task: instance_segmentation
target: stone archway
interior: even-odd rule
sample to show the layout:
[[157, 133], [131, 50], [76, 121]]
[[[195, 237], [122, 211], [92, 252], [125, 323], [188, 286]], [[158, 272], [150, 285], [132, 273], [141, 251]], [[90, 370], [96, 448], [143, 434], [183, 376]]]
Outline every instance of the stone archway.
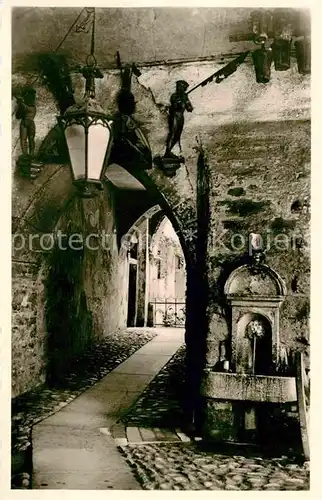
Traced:
[[[152, 195], [156, 203], [160, 205], [162, 209], [170, 220], [178, 235], [187, 261], [193, 261], [194, 245], [190, 236], [192, 232], [196, 230], [196, 208], [195, 201], [189, 181], [183, 183], [176, 179], [168, 178], [151, 164], [150, 169], [146, 170], [147, 167], [145, 163], [125, 161], [121, 151], [119, 156], [116, 144], [116, 148], [113, 152], [113, 163], [118, 164], [145, 187]], [[48, 163], [48, 159], [54, 165], [59, 165], [60, 168], [65, 168], [66, 157], [65, 146], [63, 142], [57, 125], [55, 125], [46, 135], [41, 142], [38, 153], [40, 160]], [[45, 165], [41, 176], [44, 175], [47, 169], [47, 165]], [[158, 117], [153, 119], [160, 120], [158, 109], [156, 113]], [[163, 118], [160, 122], [164, 128]]]
[[[23, 226], [25, 235], [31, 232], [35, 235], [53, 231], [57, 223], [68, 211], [73, 210], [74, 194], [69, 169], [65, 164], [65, 160], [55, 125], [48, 133], [48, 123], [54, 123], [56, 112], [52, 97], [41, 86], [36, 88], [39, 92], [38, 105], [38, 112], [40, 125], [37, 129], [38, 143], [43, 142], [39, 149], [44, 163], [40, 176], [32, 182], [20, 179], [17, 174], [15, 181], [16, 191], [13, 198], [17, 200], [14, 216], [15, 220], [15, 226], [19, 232]], [[170, 220], [180, 240], [187, 265], [187, 274], [194, 273], [195, 259], [195, 241], [190, 236], [196, 228], [196, 208], [195, 197], [187, 171], [182, 170], [181, 174], [172, 179], [167, 178], [162, 172], [156, 169], [146, 170], [136, 165], [124, 165], [120, 164], [132, 175], [151, 193], [153, 204], [158, 204]], [[167, 125], [165, 117], [155, 104], [151, 92], [135, 80], [132, 85], [137, 99], [137, 117], [140, 123], [149, 123], [150, 133], [147, 133], [153, 154], [160, 154], [164, 147], [164, 143], [167, 131]], [[108, 103], [103, 104], [110, 112], [114, 112], [113, 99], [119, 90], [119, 75], [107, 73], [103, 84], [108, 86]], [[90, 215], [87, 210], [83, 211], [83, 225], [91, 214], [92, 220], [95, 220], [96, 209], [88, 208]], [[20, 252], [16, 259], [34, 260], [28, 253]], [[191, 294], [195, 292], [194, 278], [189, 279]], [[24, 197], [28, 192], [28, 199], [24, 200], [26, 206], [22, 207], [20, 196]], [[37, 262], [42, 260], [43, 256], [41, 252], [37, 256]], [[195, 330], [192, 326], [191, 331], [187, 338], [191, 338]], [[188, 321], [186, 332], [190, 327], [192, 321]], [[48, 155], [50, 159], [51, 165], [46, 164]], [[52, 181], [51, 174], [57, 182], [57, 186]], [[97, 300], [95, 304], [94, 310], [97, 311]], [[94, 282], [97, 283], [98, 278], [94, 276]], [[65, 182], [60, 181], [64, 176]], [[46, 258], [50, 259], [47, 251]], [[191, 308], [190, 319], [193, 315]]]
[[[14, 337], [16, 345], [20, 345], [23, 335], [27, 340], [30, 333], [36, 344], [42, 343], [42, 349], [32, 353], [25, 358], [24, 370], [30, 372], [24, 379], [29, 381], [25, 387], [17, 387], [17, 394], [31, 388], [44, 380], [44, 367], [48, 362], [48, 348], [58, 351], [51, 361], [53, 366], [63, 373], [63, 366], [59, 367], [57, 359], [64, 361], [58, 352], [62, 349], [66, 352], [67, 344], [72, 351], [64, 357], [67, 365], [71, 356], [77, 355], [93, 340], [98, 340], [106, 332], [106, 328], [113, 329], [118, 327], [117, 319], [113, 319], [113, 326], [107, 326], [106, 317], [114, 317], [114, 311], [124, 311], [124, 303], [117, 304], [112, 299], [100, 306], [99, 293], [108, 294], [108, 288], [102, 282], [123, 272], [115, 270], [119, 263], [119, 248], [117, 244], [115, 221], [104, 222], [105, 216], [113, 207], [113, 195], [108, 181], [99, 197], [92, 200], [81, 200], [76, 194], [72, 185], [69, 168], [64, 165], [45, 165], [39, 177], [32, 184], [21, 180], [21, 184], [27, 185], [25, 196], [21, 197], [14, 228], [14, 238], [22, 234], [26, 240], [30, 237], [34, 244], [34, 248], [25, 247], [17, 249], [13, 247], [13, 263], [15, 279], [15, 292], [18, 297], [24, 287], [33, 289], [38, 279], [38, 269], [42, 267], [42, 280], [46, 289], [42, 301], [44, 310], [41, 314], [47, 320], [42, 322], [36, 319], [32, 331], [25, 333], [19, 320], [23, 305], [18, 303], [14, 315]], [[100, 251], [96, 256], [90, 251], [57, 252], [50, 245], [51, 240], [57, 244], [57, 234], [59, 230], [88, 236], [92, 232], [104, 230], [111, 232], [114, 247], [108, 250], [108, 255]], [[157, 202], [170, 217], [178, 232], [187, 256], [188, 246], [181, 230], [182, 224], [174, 213], [164, 194], [160, 193], [157, 187], [147, 173], [142, 171], [134, 174], [151, 194], [153, 207]], [[66, 289], [67, 284], [62, 277], [67, 276], [66, 265], [73, 276], [69, 281], [71, 297], [60, 296], [60, 286], [54, 277], [56, 271], [62, 272], [60, 282]], [[67, 300], [73, 304], [73, 310], [69, 310], [65, 321], [60, 314], [53, 313], [54, 309], [62, 311]], [[70, 333], [65, 335], [66, 342], [61, 343], [55, 332], [64, 331], [64, 324]], [[49, 287], [55, 302], [48, 306], [48, 293]], [[23, 278], [28, 266], [28, 284]], [[74, 342], [73, 331], [76, 336], [76, 329], [78, 333], [78, 342]], [[49, 238], [45, 249], [42, 243]], [[50, 323], [51, 333], [47, 332]], [[39, 369], [34, 370], [35, 362]]]

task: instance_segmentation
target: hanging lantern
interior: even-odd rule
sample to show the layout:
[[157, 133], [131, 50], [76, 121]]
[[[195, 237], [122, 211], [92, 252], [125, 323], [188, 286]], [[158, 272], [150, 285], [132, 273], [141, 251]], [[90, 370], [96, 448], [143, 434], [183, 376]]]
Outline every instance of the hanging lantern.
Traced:
[[58, 117], [58, 121], [65, 138], [68, 151], [74, 184], [77, 188], [82, 197], [91, 197], [97, 194], [97, 188], [102, 190], [102, 182], [108, 162], [109, 157], [113, 141], [113, 120], [109, 117], [95, 100], [95, 79], [104, 77], [96, 64], [94, 53], [95, 21], [95, 8], [94, 11], [91, 44], [91, 52], [87, 58], [86, 65], [81, 70], [82, 74], [86, 81], [85, 88], [85, 94], [82, 102], [69, 107], [62, 116]]
[[261, 48], [257, 50], [252, 53], [253, 61], [255, 69], [257, 83], [269, 83], [271, 74], [272, 54], [272, 48], [265, 49], [264, 43]]
[[298, 67], [298, 72], [301, 74], [311, 74], [311, 40], [309, 36], [303, 36], [295, 42], [295, 48]]
[[90, 197], [95, 194], [95, 188], [102, 188], [101, 182], [104, 176], [110, 153], [113, 140], [113, 121], [106, 115], [101, 107], [93, 99], [89, 98], [80, 103], [69, 107], [61, 117], [58, 117], [59, 124], [64, 133], [69, 155], [74, 185], [77, 187], [81, 195]]

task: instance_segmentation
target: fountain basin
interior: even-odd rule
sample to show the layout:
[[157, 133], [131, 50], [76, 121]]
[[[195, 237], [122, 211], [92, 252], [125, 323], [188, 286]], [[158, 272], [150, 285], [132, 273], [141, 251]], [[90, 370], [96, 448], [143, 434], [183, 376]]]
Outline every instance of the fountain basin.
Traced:
[[201, 393], [203, 397], [223, 400], [248, 401], [261, 402], [280, 403], [297, 402], [296, 381], [295, 377], [269, 376], [231, 373], [209, 372], [204, 374], [201, 386]]

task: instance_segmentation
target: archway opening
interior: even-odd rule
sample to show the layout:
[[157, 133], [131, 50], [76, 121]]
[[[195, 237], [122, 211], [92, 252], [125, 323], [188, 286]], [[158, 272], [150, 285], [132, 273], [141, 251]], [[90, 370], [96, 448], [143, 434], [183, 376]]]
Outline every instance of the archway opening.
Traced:
[[186, 263], [184, 254], [178, 237], [169, 219], [157, 205], [144, 213], [121, 239], [120, 259], [126, 261], [127, 291], [127, 327], [168, 327], [183, 328], [185, 324]]
[[164, 215], [151, 238], [150, 249], [149, 297], [149, 325], [157, 327], [184, 327], [185, 319], [186, 268], [185, 260], [179, 239], [169, 219]]

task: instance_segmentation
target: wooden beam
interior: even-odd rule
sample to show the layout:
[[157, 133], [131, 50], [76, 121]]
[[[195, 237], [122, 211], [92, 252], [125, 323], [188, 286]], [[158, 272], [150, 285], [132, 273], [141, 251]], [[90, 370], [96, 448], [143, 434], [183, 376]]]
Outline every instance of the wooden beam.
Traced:
[[229, 42], [236, 42], [249, 41], [253, 41], [254, 39], [254, 34], [252, 33], [237, 33], [233, 35], [230, 35], [229, 38]]
[[299, 415], [301, 436], [304, 456], [306, 460], [310, 460], [309, 447], [308, 427], [307, 414], [306, 404], [305, 397], [305, 385], [306, 377], [303, 360], [303, 354], [300, 352], [296, 352], [296, 384], [298, 404], [298, 409]]

